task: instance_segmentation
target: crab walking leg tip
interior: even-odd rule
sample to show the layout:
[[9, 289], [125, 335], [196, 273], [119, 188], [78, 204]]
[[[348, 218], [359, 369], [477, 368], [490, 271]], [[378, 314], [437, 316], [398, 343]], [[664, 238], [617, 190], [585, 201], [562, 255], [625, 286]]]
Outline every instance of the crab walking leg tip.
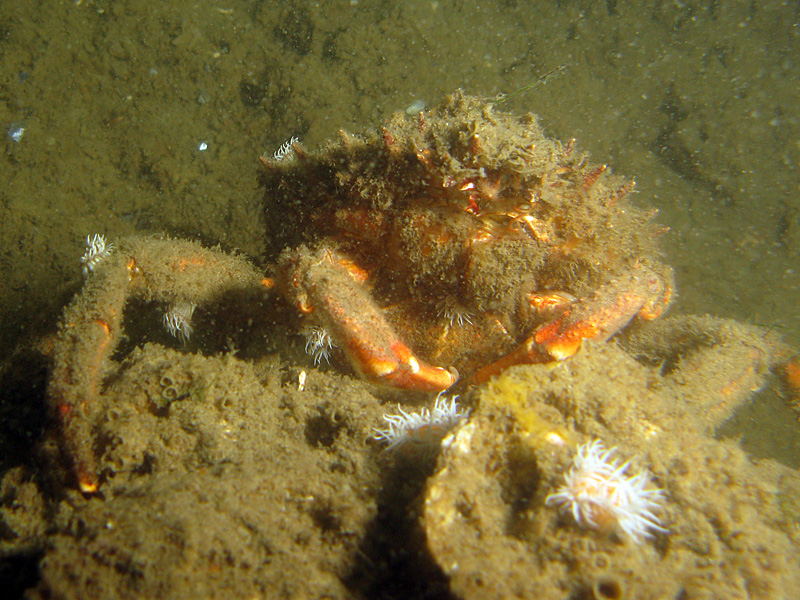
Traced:
[[79, 487], [81, 491], [84, 495], [92, 495], [96, 493], [98, 489], [98, 484], [94, 477], [90, 477], [88, 474], [79, 478]]

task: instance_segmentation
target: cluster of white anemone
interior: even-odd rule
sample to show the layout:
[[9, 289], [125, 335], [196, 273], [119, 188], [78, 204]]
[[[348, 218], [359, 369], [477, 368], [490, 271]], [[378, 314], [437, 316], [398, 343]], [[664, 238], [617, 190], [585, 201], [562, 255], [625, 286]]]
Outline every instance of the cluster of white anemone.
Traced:
[[557, 491], [546, 498], [546, 506], [556, 506], [571, 514], [578, 525], [602, 531], [625, 534], [636, 543], [653, 536], [653, 532], [666, 532], [656, 515], [664, 498], [663, 490], [651, 487], [649, 474], [645, 471], [632, 476], [625, 475], [630, 463], [619, 464], [617, 460], [610, 458], [617, 448], [606, 449], [600, 440], [595, 440], [579, 447], [571, 468], [564, 476], [564, 484]]
[[417, 412], [407, 412], [398, 406], [399, 415], [384, 415], [383, 419], [390, 425], [385, 429], [375, 429], [375, 440], [388, 444], [387, 451], [409, 445], [424, 449], [438, 446], [449, 431], [468, 416], [468, 411], [464, 410], [457, 402], [458, 396], [452, 396], [449, 400], [440, 393], [437, 397], [433, 409], [423, 408]]

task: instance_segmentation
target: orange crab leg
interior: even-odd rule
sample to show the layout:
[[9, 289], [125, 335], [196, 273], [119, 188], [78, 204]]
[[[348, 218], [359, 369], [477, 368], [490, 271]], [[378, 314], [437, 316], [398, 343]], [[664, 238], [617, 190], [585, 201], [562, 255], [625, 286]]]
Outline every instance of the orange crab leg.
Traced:
[[64, 321], [54, 348], [54, 368], [49, 382], [48, 397], [55, 409], [61, 427], [62, 443], [71, 459], [79, 487], [84, 494], [94, 494], [97, 490], [98, 484], [89, 417], [95, 410], [99, 400], [103, 366], [113, 351], [121, 329], [121, 318], [128, 278], [124, 256], [113, 255], [105, 259], [107, 265], [96, 273], [86, 287], [82, 295], [65, 310]]
[[103, 377], [121, 335], [123, 309], [128, 298], [136, 296], [170, 303], [182, 300], [194, 303], [211, 302], [231, 290], [260, 289], [267, 284], [261, 274], [244, 259], [204, 248], [192, 242], [146, 237], [133, 237], [121, 241], [117, 249], [95, 264], [82, 291], [65, 310], [58, 336], [53, 347], [54, 364], [47, 391], [48, 400], [54, 410], [61, 429], [61, 445], [71, 459], [80, 490], [87, 495], [98, 493], [99, 481], [93, 446], [92, 426], [98, 413], [105, 405], [103, 394]]
[[594, 296], [578, 302], [555, 321], [539, 328], [534, 334], [536, 345], [556, 360], [562, 360], [575, 354], [580, 348], [583, 339], [595, 339], [606, 341], [626, 326], [637, 315], [646, 320], [656, 318], [670, 299], [671, 290], [661, 278], [644, 267], [637, 265], [626, 276], [612, 281], [601, 287]]
[[292, 284], [287, 292], [296, 295], [297, 306], [311, 306], [315, 314], [342, 348], [356, 371], [369, 381], [397, 388], [418, 391], [442, 391], [453, 385], [458, 376], [450, 370], [430, 365], [414, 355], [408, 346], [404, 344], [360, 284], [350, 276], [346, 262], [340, 260], [339, 255], [327, 250], [311, 253], [305, 248], [289, 253], [287, 260], [293, 263], [288, 279]]
[[498, 374], [509, 367], [519, 364], [533, 364], [564, 360], [575, 354], [580, 348], [584, 339], [607, 340], [626, 326], [636, 316], [647, 320], [657, 317], [670, 298], [671, 290], [660, 277], [643, 267], [635, 266], [627, 276], [610, 282], [604, 286], [592, 297], [577, 302], [555, 320], [540, 327], [514, 351], [481, 369], [471, 378], [470, 382], [481, 383]]
[[491, 363], [481, 368], [467, 380], [468, 384], [481, 384], [498, 375], [510, 367], [523, 364], [538, 364], [550, 362], [554, 359], [551, 356], [536, 346], [533, 336], [531, 336], [510, 353]]

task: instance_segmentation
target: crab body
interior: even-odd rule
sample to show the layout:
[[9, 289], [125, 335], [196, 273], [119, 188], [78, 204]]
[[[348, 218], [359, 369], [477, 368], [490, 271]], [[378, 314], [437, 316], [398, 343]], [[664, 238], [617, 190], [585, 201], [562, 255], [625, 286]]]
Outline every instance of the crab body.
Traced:
[[[373, 338], [367, 345], [382, 346], [378, 339], [401, 340], [419, 364], [447, 367], [478, 382], [513, 364], [564, 359], [577, 351], [583, 339], [607, 339], [636, 317], [655, 318], [670, 300], [672, 271], [658, 261], [654, 240], [658, 232], [647, 214], [623, 202], [634, 185], [574, 151], [574, 143], [565, 145], [545, 137], [533, 115], [520, 118], [497, 112], [481, 101], [458, 94], [413, 120], [398, 115], [377, 133], [361, 138], [342, 133], [339, 139], [312, 153], [296, 143], [280, 160], [264, 159], [268, 245], [276, 260], [275, 278], [285, 295], [316, 325], [327, 327], [355, 369], [371, 379], [410, 388], [451, 385], [456, 379], [424, 375], [420, 381], [371, 375], [373, 356], [358, 341]], [[325, 293], [335, 294], [325, 275], [317, 285], [309, 267], [298, 276], [298, 264], [309, 254], [341, 271], [352, 291], [340, 294], [360, 298], [345, 307]], [[386, 357], [375, 355], [375, 369], [382, 374]]]

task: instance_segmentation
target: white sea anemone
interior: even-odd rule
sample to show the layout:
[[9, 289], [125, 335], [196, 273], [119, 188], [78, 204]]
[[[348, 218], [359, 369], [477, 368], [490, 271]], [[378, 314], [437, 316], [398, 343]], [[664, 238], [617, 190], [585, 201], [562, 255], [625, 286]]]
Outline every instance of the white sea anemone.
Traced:
[[292, 158], [294, 154], [294, 144], [299, 142], [299, 138], [292, 136], [289, 140], [285, 142], [274, 152], [273, 157], [273, 161], [279, 161], [288, 160]]
[[86, 237], [86, 251], [80, 260], [84, 276], [88, 276], [96, 267], [99, 263], [109, 255], [113, 249], [113, 244], [107, 244], [103, 235], [99, 234], [95, 234]]
[[330, 353], [334, 345], [331, 337], [329, 333], [324, 327], [318, 326], [312, 326], [306, 333], [306, 340], [305, 351], [313, 357], [314, 366], [321, 364], [323, 359], [329, 364]]
[[393, 449], [411, 444], [417, 447], [427, 448], [438, 447], [442, 440], [451, 429], [468, 416], [468, 411], [463, 410], [457, 403], [458, 396], [452, 396], [449, 400], [440, 393], [436, 399], [433, 409], [423, 408], [418, 412], [407, 412], [398, 406], [399, 415], [384, 415], [383, 419], [390, 425], [387, 429], [375, 429], [375, 439], [388, 444], [387, 450]]
[[193, 327], [191, 322], [193, 314], [196, 308], [196, 304], [183, 300], [172, 303], [163, 315], [163, 323], [168, 332], [174, 337], [181, 339], [184, 344], [188, 342], [193, 332]]
[[448, 321], [451, 328], [455, 325], [462, 327], [466, 324], [472, 324], [473, 315], [464, 307], [459, 304], [454, 297], [448, 296], [437, 303], [436, 308], [438, 316]]
[[666, 533], [655, 513], [660, 509], [660, 504], [665, 498], [663, 490], [650, 487], [650, 475], [645, 471], [630, 477], [625, 474], [630, 463], [619, 464], [617, 460], [610, 458], [617, 448], [606, 449], [599, 439], [578, 447], [576, 456], [570, 469], [564, 476], [565, 483], [557, 491], [546, 498], [546, 506], [556, 506], [569, 513], [580, 526], [625, 535], [637, 543], [652, 536], [652, 532]]

